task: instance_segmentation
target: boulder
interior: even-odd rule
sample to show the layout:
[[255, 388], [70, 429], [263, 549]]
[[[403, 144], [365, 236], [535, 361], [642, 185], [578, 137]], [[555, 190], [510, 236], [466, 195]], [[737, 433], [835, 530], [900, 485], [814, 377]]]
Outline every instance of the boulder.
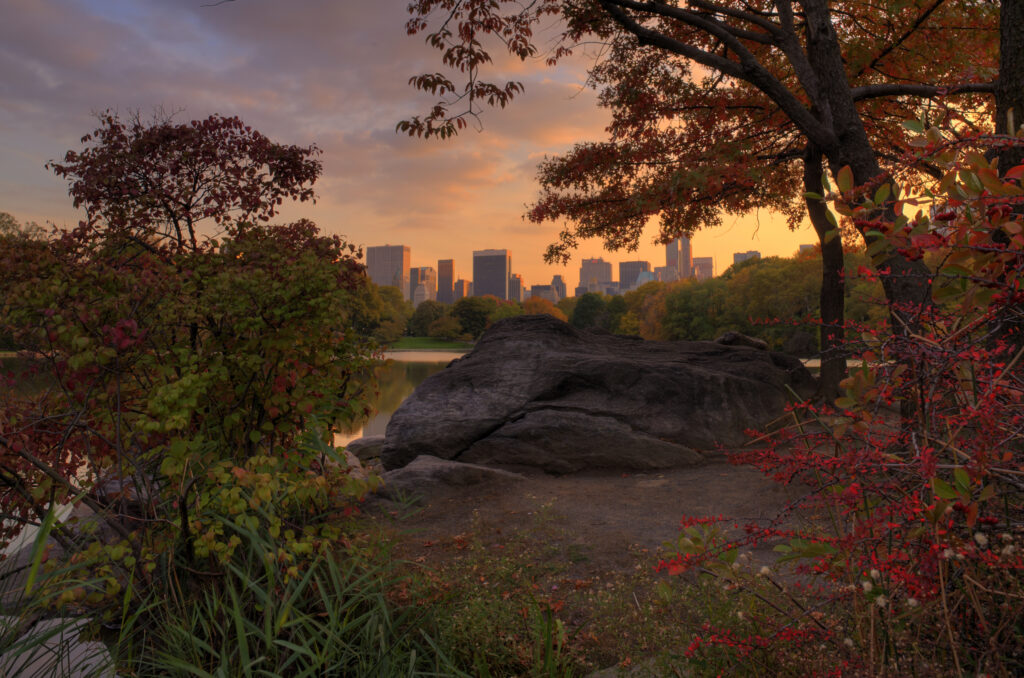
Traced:
[[369, 461], [379, 458], [381, 449], [384, 443], [385, 437], [382, 435], [366, 436], [349, 442], [345, 447], [347, 451], [361, 461]]
[[0, 646], [6, 649], [0, 656], [0, 675], [29, 677], [58, 676], [65, 678], [116, 678], [113, 660], [106, 646], [102, 642], [83, 640], [81, 636], [89, 620], [70, 618], [41, 620], [37, 622], [25, 624], [17, 617], [0, 617]]
[[414, 461], [402, 468], [386, 472], [383, 476], [383, 487], [379, 492], [382, 496], [393, 498], [400, 494], [424, 494], [443, 486], [454, 487], [499, 482], [515, 482], [525, 479], [522, 475], [484, 466], [447, 460], [425, 455], [417, 457]]
[[764, 340], [746, 335], [735, 331], [727, 331], [715, 340], [717, 343], [730, 346], [745, 346], [761, 350], [768, 350], [768, 345]]
[[560, 474], [591, 468], [651, 469], [699, 463], [719, 446], [732, 447], [746, 442], [745, 430], [762, 427], [782, 413], [791, 389], [803, 396], [814, 392], [814, 380], [797, 358], [746, 346], [733, 346], [712, 342], [660, 342], [582, 331], [547, 315], [514, 317], [494, 324], [477, 343], [474, 350], [423, 382], [390, 418], [380, 458], [385, 469], [399, 468], [421, 455], [474, 463], [529, 465]]
[[785, 342], [782, 348], [782, 352], [802, 358], [809, 358], [817, 355], [819, 351], [818, 338], [812, 333], [802, 330], [798, 330], [791, 335]]

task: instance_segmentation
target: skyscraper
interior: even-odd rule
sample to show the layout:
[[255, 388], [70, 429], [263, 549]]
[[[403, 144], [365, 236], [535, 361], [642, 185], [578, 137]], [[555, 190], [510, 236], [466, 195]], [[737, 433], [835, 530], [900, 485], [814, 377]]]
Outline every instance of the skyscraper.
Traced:
[[394, 246], [385, 245], [367, 247], [366, 251], [367, 261], [367, 271], [372, 281], [379, 286], [393, 286], [398, 288], [406, 300], [411, 299], [408, 273], [410, 266], [410, 247], [398, 245]]
[[510, 297], [508, 293], [510, 270], [510, 257], [507, 250], [501, 249], [473, 251], [473, 283], [475, 296], [493, 295], [499, 299], [506, 300]]
[[472, 291], [472, 287], [470, 282], [463, 279], [457, 279], [453, 286], [453, 300], [456, 301], [460, 299], [471, 295]]
[[454, 263], [452, 259], [438, 261], [437, 276], [437, 283], [438, 287], [437, 296], [437, 301], [450, 304], [454, 302], [453, 290], [454, 276]]
[[521, 303], [524, 299], [524, 286], [521, 274], [511, 274], [509, 278], [509, 299]]
[[746, 252], [738, 253], [734, 253], [733, 258], [733, 263], [735, 264], [751, 259], [759, 259], [761, 255], [759, 251], [755, 251], [751, 250]]
[[550, 286], [554, 289], [556, 299], [553, 301], [556, 303], [567, 296], [567, 287], [561, 275], [554, 275]]
[[713, 257], [693, 257], [692, 262], [693, 276], [698, 280], [706, 280], [712, 278], [714, 274], [713, 269]]
[[691, 244], [688, 237], [682, 236], [666, 244], [666, 267], [676, 271], [679, 279], [689, 278], [692, 274], [692, 253]]
[[588, 288], [588, 291], [593, 285], [596, 291], [602, 290], [606, 283], [612, 282], [612, 267], [611, 262], [606, 262], [601, 258], [582, 259], [580, 269], [580, 286]]
[[[410, 298], [416, 306], [424, 300], [435, 300], [437, 295], [437, 278], [435, 270], [431, 267], [418, 267], [410, 269]], [[424, 288], [417, 292], [420, 287]]]
[[619, 286], [621, 291], [624, 292], [633, 288], [641, 272], [650, 272], [651, 268], [650, 263], [646, 261], [619, 262]]
[[557, 303], [558, 299], [555, 298], [555, 291], [551, 285], [533, 285], [530, 289], [529, 297], [534, 299], [534, 297], [547, 300], [553, 303]]

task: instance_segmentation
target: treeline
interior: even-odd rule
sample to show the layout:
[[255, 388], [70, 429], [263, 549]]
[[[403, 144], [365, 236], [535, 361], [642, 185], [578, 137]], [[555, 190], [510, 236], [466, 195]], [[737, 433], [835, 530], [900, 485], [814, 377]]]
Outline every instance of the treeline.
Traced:
[[[720, 276], [706, 281], [687, 280], [669, 283], [650, 282], [627, 294], [612, 296], [594, 293], [561, 300], [556, 304], [535, 297], [522, 303], [499, 300], [492, 296], [463, 298], [451, 305], [427, 300], [414, 309], [395, 287], [367, 286], [363, 330], [385, 345], [404, 336], [429, 336], [437, 339], [472, 341], [496, 320], [523, 314], [546, 313], [580, 328], [637, 336], [653, 340], [712, 340], [730, 330], [766, 340], [770, 348], [807, 356], [817, 352], [821, 259], [817, 253], [809, 252], [790, 258], [771, 257], [744, 261], [733, 266]], [[857, 252], [846, 254], [846, 313], [848, 321], [855, 324], [883, 321], [886, 315], [882, 288], [877, 282], [859, 277], [856, 272], [869, 264], [866, 256]]]
[[523, 302], [500, 300], [493, 296], [465, 297], [451, 304], [428, 300], [415, 307], [403, 298], [397, 287], [378, 286], [370, 282], [363, 293], [357, 314], [357, 330], [383, 344], [393, 343], [404, 336], [426, 336], [447, 341], [474, 341], [493, 323], [505, 318], [526, 314], [548, 314], [568, 322], [567, 314], [550, 301], [534, 297]]

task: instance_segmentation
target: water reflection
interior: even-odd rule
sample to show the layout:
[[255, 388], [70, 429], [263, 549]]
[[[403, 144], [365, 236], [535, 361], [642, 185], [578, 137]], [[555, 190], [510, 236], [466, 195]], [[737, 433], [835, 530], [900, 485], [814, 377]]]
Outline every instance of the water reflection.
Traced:
[[376, 413], [363, 422], [358, 422], [349, 430], [335, 436], [335, 445], [343, 445], [352, 440], [365, 436], [384, 435], [390, 416], [407, 397], [429, 376], [443, 370], [451, 359], [459, 356], [448, 354], [439, 356], [420, 354], [415, 357], [427, 359], [414, 361], [402, 358], [391, 360], [377, 368], [379, 395], [374, 404]]

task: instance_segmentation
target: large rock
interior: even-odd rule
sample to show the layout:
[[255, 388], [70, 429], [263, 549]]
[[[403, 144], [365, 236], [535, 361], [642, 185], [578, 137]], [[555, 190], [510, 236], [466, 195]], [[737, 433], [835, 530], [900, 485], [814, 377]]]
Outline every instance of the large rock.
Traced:
[[813, 379], [797, 359], [777, 353], [710, 342], [658, 342], [580, 331], [547, 315], [515, 317], [495, 324], [479, 341], [473, 351], [424, 381], [390, 418], [380, 459], [386, 469], [400, 468], [420, 455], [484, 464], [525, 464], [560, 473], [599, 467], [647, 469], [699, 463], [718, 446], [734, 447], [746, 441], [744, 430], [761, 427], [781, 414], [791, 388], [803, 396], [813, 392]]
[[418, 457], [412, 462], [402, 468], [386, 472], [383, 476], [383, 487], [380, 492], [383, 497], [393, 498], [403, 495], [427, 494], [441, 487], [457, 487], [489, 483], [500, 483], [515, 482], [525, 479], [522, 475], [484, 466], [441, 459], [425, 455]]

